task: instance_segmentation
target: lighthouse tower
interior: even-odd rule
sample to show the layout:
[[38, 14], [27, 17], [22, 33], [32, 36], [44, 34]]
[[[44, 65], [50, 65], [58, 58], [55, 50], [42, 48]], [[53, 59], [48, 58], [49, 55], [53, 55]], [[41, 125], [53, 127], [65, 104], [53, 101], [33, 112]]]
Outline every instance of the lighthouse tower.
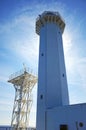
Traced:
[[60, 106], [68, 105], [69, 103], [68, 91], [66, 75], [65, 65], [64, 60], [63, 47], [62, 38], [62, 34], [64, 30], [65, 26], [64, 20], [63, 20], [58, 12], [54, 12], [46, 11], [40, 15], [39, 16], [36, 21], [36, 32], [39, 36], [40, 34], [40, 39], [39, 58], [39, 63], [38, 82], [38, 89], [37, 108], [37, 130], [45, 130], [46, 118], [46, 110], [52, 108], [54, 108]]
[[69, 104], [68, 90], [67, 83], [65, 67], [63, 49], [62, 38], [62, 34], [64, 30], [65, 25], [64, 20], [63, 20], [58, 12], [54, 12], [46, 11], [40, 15], [39, 16], [36, 21], [36, 33], [41, 36], [40, 37], [39, 59], [39, 63], [38, 82], [38, 88], [37, 107], [37, 116], [36, 129], [39, 130], [86, 130], [86, 103], [70, 105]]

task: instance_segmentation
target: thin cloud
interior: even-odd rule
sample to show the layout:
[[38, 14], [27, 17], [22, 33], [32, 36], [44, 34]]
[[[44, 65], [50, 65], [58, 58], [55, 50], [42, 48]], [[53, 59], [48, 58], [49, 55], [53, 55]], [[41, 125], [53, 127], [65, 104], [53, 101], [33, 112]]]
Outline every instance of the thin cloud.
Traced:
[[[37, 48], [38, 44], [37, 43], [33, 43], [33, 41], [25, 41], [24, 43], [20, 42], [18, 42], [14, 45], [13, 50], [16, 54], [17, 55], [19, 56], [17, 57], [21, 57], [20, 58], [25, 60], [23, 61], [29, 61], [32, 63], [30, 64], [37, 63], [38, 57], [38, 46]], [[37, 39], [36, 40], [37, 42]]]
[[3, 75], [1, 76], [0, 77], [0, 82], [6, 82], [8, 78], [6, 77], [8, 76]]
[[7, 106], [11, 105], [12, 102], [6, 101], [8, 100], [2, 100], [4, 101], [0, 101], [0, 104], [5, 105], [9, 105]]
[[81, 80], [82, 85], [80, 86], [84, 87], [82, 88], [86, 90], [86, 73], [85, 75], [86, 69], [86, 56], [85, 58], [81, 58], [78, 60], [77, 67]]
[[[2, 33], [10, 33], [11, 31], [17, 27], [19, 28], [18, 26], [21, 24], [20, 28], [21, 28], [22, 31], [30, 28], [25, 28], [23, 27], [25, 24], [27, 27], [33, 27], [34, 26], [34, 20], [33, 20], [33, 17], [28, 17], [28, 16], [19, 16], [8, 22], [8, 23], [0, 24], [0, 34], [2, 34]], [[23, 25], [23, 26], [22, 25]]]
[[2, 101], [4, 100], [0, 101], [1, 107], [0, 106], [0, 111], [10, 111], [8, 110], [12, 111], [13, 105], [12, 107], [13, 103], [8, 101]]

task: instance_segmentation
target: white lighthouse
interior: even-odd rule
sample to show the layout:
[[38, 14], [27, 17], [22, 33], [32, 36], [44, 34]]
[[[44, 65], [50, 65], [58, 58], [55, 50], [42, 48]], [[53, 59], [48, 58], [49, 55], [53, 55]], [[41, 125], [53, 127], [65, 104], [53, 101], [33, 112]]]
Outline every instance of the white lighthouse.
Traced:
[[[63, 47], [62, 38], [62, 34], [64, 30], [65, 26], [65, 22], [64, 21], [58, 12], [45, 11], [45, 12], [40, 15], [39, 16], [36, 21], [36, 33], [41, 36], [40, 37], [39, 57], [39, 61], [38, 80], [38, 88], [37, 107], [37, 118], [36, 129], [38, 130], [79, 130], [78, 127], [79, 123], [81, 123], [81, 127], [83, 127], [83, 123], [82, 121], [80, 122], [80, 116], [79, 118], [74, 118], [74, 121], [73, 120], [73, 115], [78, 112], [81, 111], [82, 107], [78, 107], [77, 105], [73, 106], [69, 106], [68, 86], [67, 85], [66, 73], [64, 59]], [[71, 125], [70, 129], [69, 129], [69, 125], [71, 121], [72, 121], [73, 121]], [[76, 129], [74, 129], [73, 124], [74, 123], [76, 123], [74, 125]], [[85, 110], [86, 108], [86, 104], [84, 108]], [[84, 117], [84, 112], [79, 115], [83, 114]], [[78, 110], [77, 112], [75, 111]], [[67, 120], [66, 118], [67, 116]]]

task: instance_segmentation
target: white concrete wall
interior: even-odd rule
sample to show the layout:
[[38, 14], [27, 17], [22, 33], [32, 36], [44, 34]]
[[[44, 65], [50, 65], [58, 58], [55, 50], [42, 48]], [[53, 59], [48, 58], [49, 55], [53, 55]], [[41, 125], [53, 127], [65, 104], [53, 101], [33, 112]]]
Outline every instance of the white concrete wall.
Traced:
[[[79, 105], [75, 105], [60, 107], [52, 109], [46, 111], [46, 130], [53, 130], [51, 129], [56, 130], [60, 130], [60, 126], [61, 124], [65, 124], [68, 125], [68, 130], [86, 130], [86, 104], [77, 104]], [[82, 128], [81, 126], [80, 128], [80, 122], [84, 123], [83, 124]]]
[[[46, 44], [46, 29], [44, 26], [41, 30], [40, 34], [41, 36], [40, 35], [40, 40], [39, 55], [39, 61], [38, 76], [38, 90], [37, 95], [38, 93], [37, 98], [37, 120], [36, 118], [37, 125], [36, 126], [37, 130], [45, 130], [45, 94], [46, 80], [46, 74], [45, 70], [46, 62], [45, 63], [46, 59], [45, 54], [46, 47], [45, 44], [46, 46], [45, 42]], [[41, 96], [43, 96], [42, 100], [41, 97]], [[44, 32], [45, 32], [44, 34], [43, 32]], [[42, 32], [43, 34], [42, 36]]]

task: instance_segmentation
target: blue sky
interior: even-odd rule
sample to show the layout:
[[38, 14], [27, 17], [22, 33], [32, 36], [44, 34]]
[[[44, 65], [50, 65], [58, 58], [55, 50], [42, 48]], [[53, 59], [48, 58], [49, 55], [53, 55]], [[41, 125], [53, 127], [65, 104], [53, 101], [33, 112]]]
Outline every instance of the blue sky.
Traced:
[[[9, 78], [10, 75], [18, 71], [23, 68], [23, 62], [24, 64], [35, 72], [39, 71], [38, 70], [38, 61], [39, 41], [39, 37], [35, 32], [35, 23], [37, 16], [46, 10], [56, 11], [60, 11], [59, 12], [65, 21], [66, 25], [65, 30], [63, 36], [63, 40], [65, 59], [67, 75], [69, 93], [70, 103], [71, 104], [81, 103], [86, 102], [86, 0], [30, 0], [0, 0], [0, 125], [9, 125], [11, 121], [11, 117], [12, 113], [14, 97], [15, 93], [13, 86], [7, 82]], [[37, 85], [36, 85], [33, 90], [33, 105], [31, 110], [30, 119], [30, 126], [35, 126], [36, 116], [36, 101]]]

